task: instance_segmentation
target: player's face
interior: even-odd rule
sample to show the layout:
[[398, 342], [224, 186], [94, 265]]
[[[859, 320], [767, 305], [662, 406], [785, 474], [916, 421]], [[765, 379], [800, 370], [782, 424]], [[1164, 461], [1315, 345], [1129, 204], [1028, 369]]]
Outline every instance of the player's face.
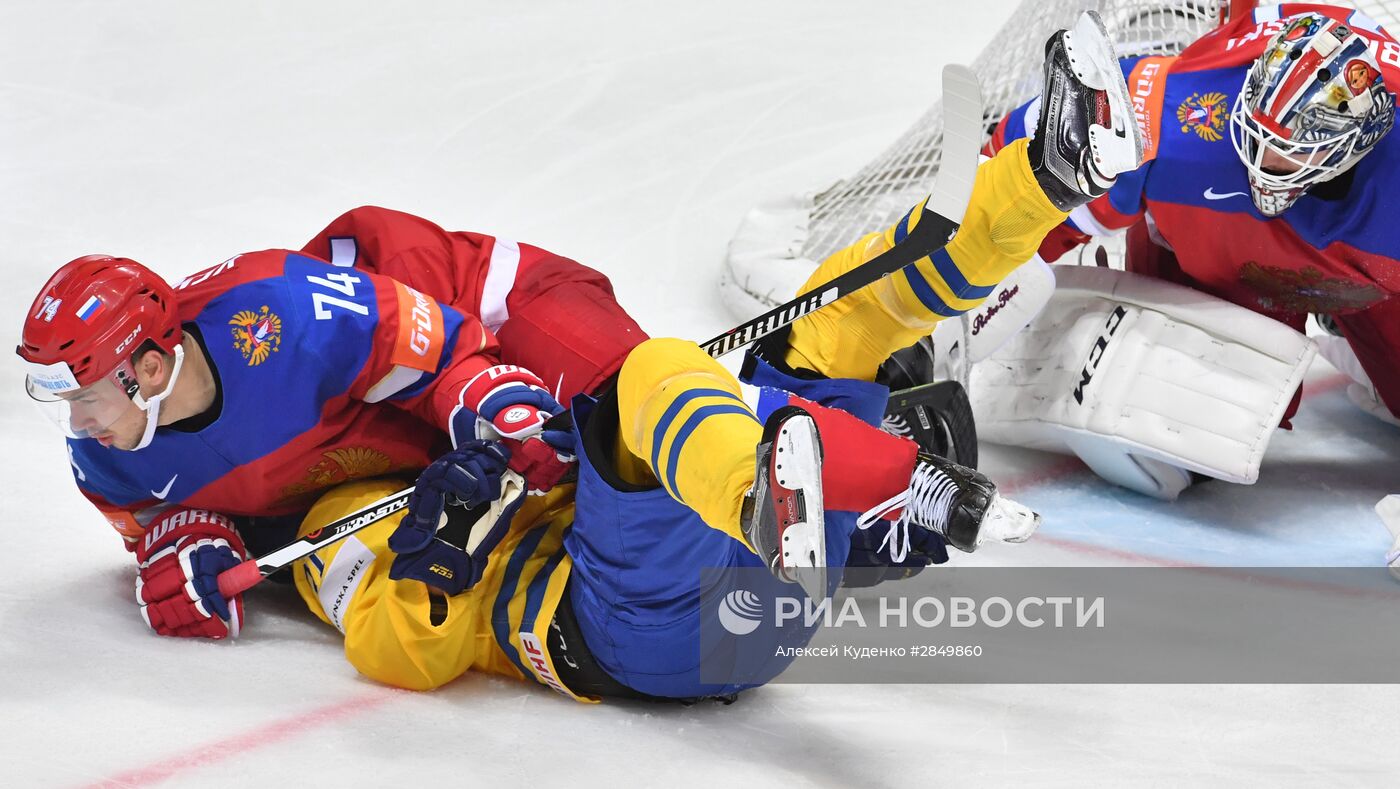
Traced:
[[[118, 417], [103, 429], [94, 424], [90, 427], [84, 425], [83, 429], [91, 431], [92, 437], [105, 447], [113, 447], [123, 450], [132, 450], [138, 445], [144, 434], [146, 423], [146, 413], [132, 402], [128, 400]], [[78, 427], [77, 421], [80, 417], [80, 407], [76, 404], [72, 407], [76, 427]]]
[[[68, 409], [67, 418], [74, 433], [79, 436], [91, 437], [105, 447], [112, 447], [123, 450], [134, 450], [143, 438], [147, 424], [147, 412], [137, 405], [126, 391], [109, 380], [103, 380], [70, 394], [60, 395]], [[163, 386], [166, 365], [158, 352], [150, 351], [133, 368], [128, 368], [128, 375], [134, 374], [142, 395], [148, 398]]]
[[1290, 175], [1297, 172], [1303, 168], [1326, 160], [1332, 150], [1315, 150], [1307, 154], [1292, 156], [1282, 153], [1270, 147], [1265, 147], [1259, 166], [1268, 174], [1282, 176]]

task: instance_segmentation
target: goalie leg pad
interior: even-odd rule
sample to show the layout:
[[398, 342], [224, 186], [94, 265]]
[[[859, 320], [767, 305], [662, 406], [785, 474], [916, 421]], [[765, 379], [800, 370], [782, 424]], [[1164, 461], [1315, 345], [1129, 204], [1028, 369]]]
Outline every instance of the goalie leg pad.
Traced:
[[971, 395], [981, 436], [994, 442], [1077, 454], [1106, 479], [1160, 498], [1175, 498], [1192, 471], [1232, 482], [1254, 483], [1267, 444], [1316, 352], [1315, 343], [1289, 327], [1248, 310], [1185, 287], [1111, 269], [1065, 266], [1057, 269], [1058, 288], [1046, 309], [1019, 335], [971, 372]]

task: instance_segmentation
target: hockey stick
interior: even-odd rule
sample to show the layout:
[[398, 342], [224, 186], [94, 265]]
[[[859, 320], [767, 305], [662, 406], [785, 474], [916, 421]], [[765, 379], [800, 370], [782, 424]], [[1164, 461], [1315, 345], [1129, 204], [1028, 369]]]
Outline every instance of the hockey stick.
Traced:
[[258, 558], [246, 560], [218, 575], [218, 587], [221, 594], [227, 599], [251, 588], [270, 575], [326, 546], [339, 541], [407, 507], [410, 495], [415, 488], [410, 486], [295, 540]]
[[918, 223], [904, 240], [882, 254], [823, 284], [819, 290], [803, 294], [700, 345], [703, 350], [717, 358], [760, 339], [946, 246], [960, 225], [971, 196], [983, 138], [981, 90], [974, 73], [964, 65], [948, 65], [943, 70], [943, 92], [944, 130], [941, 161], [932, 192]]
[[[982, 142], [982, 91], [974, 73], [964, 65], [945, 65], [942, 74], [944, 122], [943, 153], [933, 189], [919, 222], [903, 241], [884, 253], [824, 284], [819, 292], [801, 295], [702, 344], [701, 348], [716, 358], [749, 344], [940, 249], [952, 239], [962, 221], [972, 193]], [[247, 560], [217, 576], [219, 589], [226, 599], [244, 592], [273, 573], [406, 507], [414, 487], [408, 487], [258, 558]]]

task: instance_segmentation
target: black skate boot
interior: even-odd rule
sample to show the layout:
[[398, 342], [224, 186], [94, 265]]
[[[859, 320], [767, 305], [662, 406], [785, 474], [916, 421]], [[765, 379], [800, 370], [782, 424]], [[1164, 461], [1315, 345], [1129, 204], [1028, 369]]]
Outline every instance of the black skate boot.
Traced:
[[757, 449], [757, 467], [754, 485], [745, 498], [742, 514], [742, 530], [751, 545], [779, 579], [789, 583], [799, 583], [811, 599], [820, 600], [827, 596], [825, 529], [821, 480], [822, 448], [815, 422], [807, 412], [793, 405], [776, 410], [766, 421], [762, 442]]
[[953, 547], [970, 554], [986, 541], [1025, 542], [1040, 525], [1040, 517], [1031, 510], [1000, 495], [991, 481], [977, 471], [959, 465], [943, 458], [921, 452], [918, 456], [909, 487], [901, 494], [859, 517], [858, 526], [863, 529], [872, 526], [886, 514], [902, 506], [904, 511], [890, 526], [889, 542], [892, 559], [901, 561], [909, 546], [907, 528], [912, 525], [938, 533]]
[[1094, 11], [1083, 13], [1072, 30], [1056, 32], [1047, 42], [1044, 70], [1045, 79], [1037, 128], [1029, 145], [1029, 159], [1038, 182], [1055, 207], [1067, 212], [1105, 193], [1120, 173], [1136, 169], [1141, 162], [1143, 142], [1133, 114], [1127, 87], [1103, 22]]
[[935, 354], [931, 337], [924, 337], [914, 345], [892, 354], [879, 368], [876, 381], [891, 389], [881, 427], [887, 432], [914, 440], [922, 451], [946, 458], [964, 466], [976, 469], [978, 462], [978, 445], [974, 416], [965, 388], [955, 380], [938, 381], [934, 362]]

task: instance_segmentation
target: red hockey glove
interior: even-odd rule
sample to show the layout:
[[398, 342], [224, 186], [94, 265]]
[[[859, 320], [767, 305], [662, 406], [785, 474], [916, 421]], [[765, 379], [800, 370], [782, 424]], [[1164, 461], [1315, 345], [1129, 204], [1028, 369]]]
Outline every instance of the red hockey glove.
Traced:
[[539, 432], [549, 417], [563, 410], [538, 377], [526, 369], [511, 365], [497, 365], [480, 373], [470, 380], [461, 393], [458, 406], [452, 414], [450, 428], [453, 445], [457, 446], [474, 438], [486, 440], [505, 438], [520, 440]]
[[576, 458], [574, 451], [574, 435], [572, 431], [556, 430], [543, 430], [538, 434], [519, 441], [506, 439], [502, 442], [510, 449], [509, 468], [519, 474], [525, 480], [528, 494], [539, 495], [550, 490], [574, 469]]
[[143, 619], [158, 634], [167, 636], [221, 638], [238, 636], [243, 618], [242, 596], [227, 600], [218, 591], [218, 574], [240, 563], [246, 556], [244, 545], [229, 519], [206, 510], [180, 508], [166, 513], [154, 522], [136, 548], [138, 571], [136, 595]]

